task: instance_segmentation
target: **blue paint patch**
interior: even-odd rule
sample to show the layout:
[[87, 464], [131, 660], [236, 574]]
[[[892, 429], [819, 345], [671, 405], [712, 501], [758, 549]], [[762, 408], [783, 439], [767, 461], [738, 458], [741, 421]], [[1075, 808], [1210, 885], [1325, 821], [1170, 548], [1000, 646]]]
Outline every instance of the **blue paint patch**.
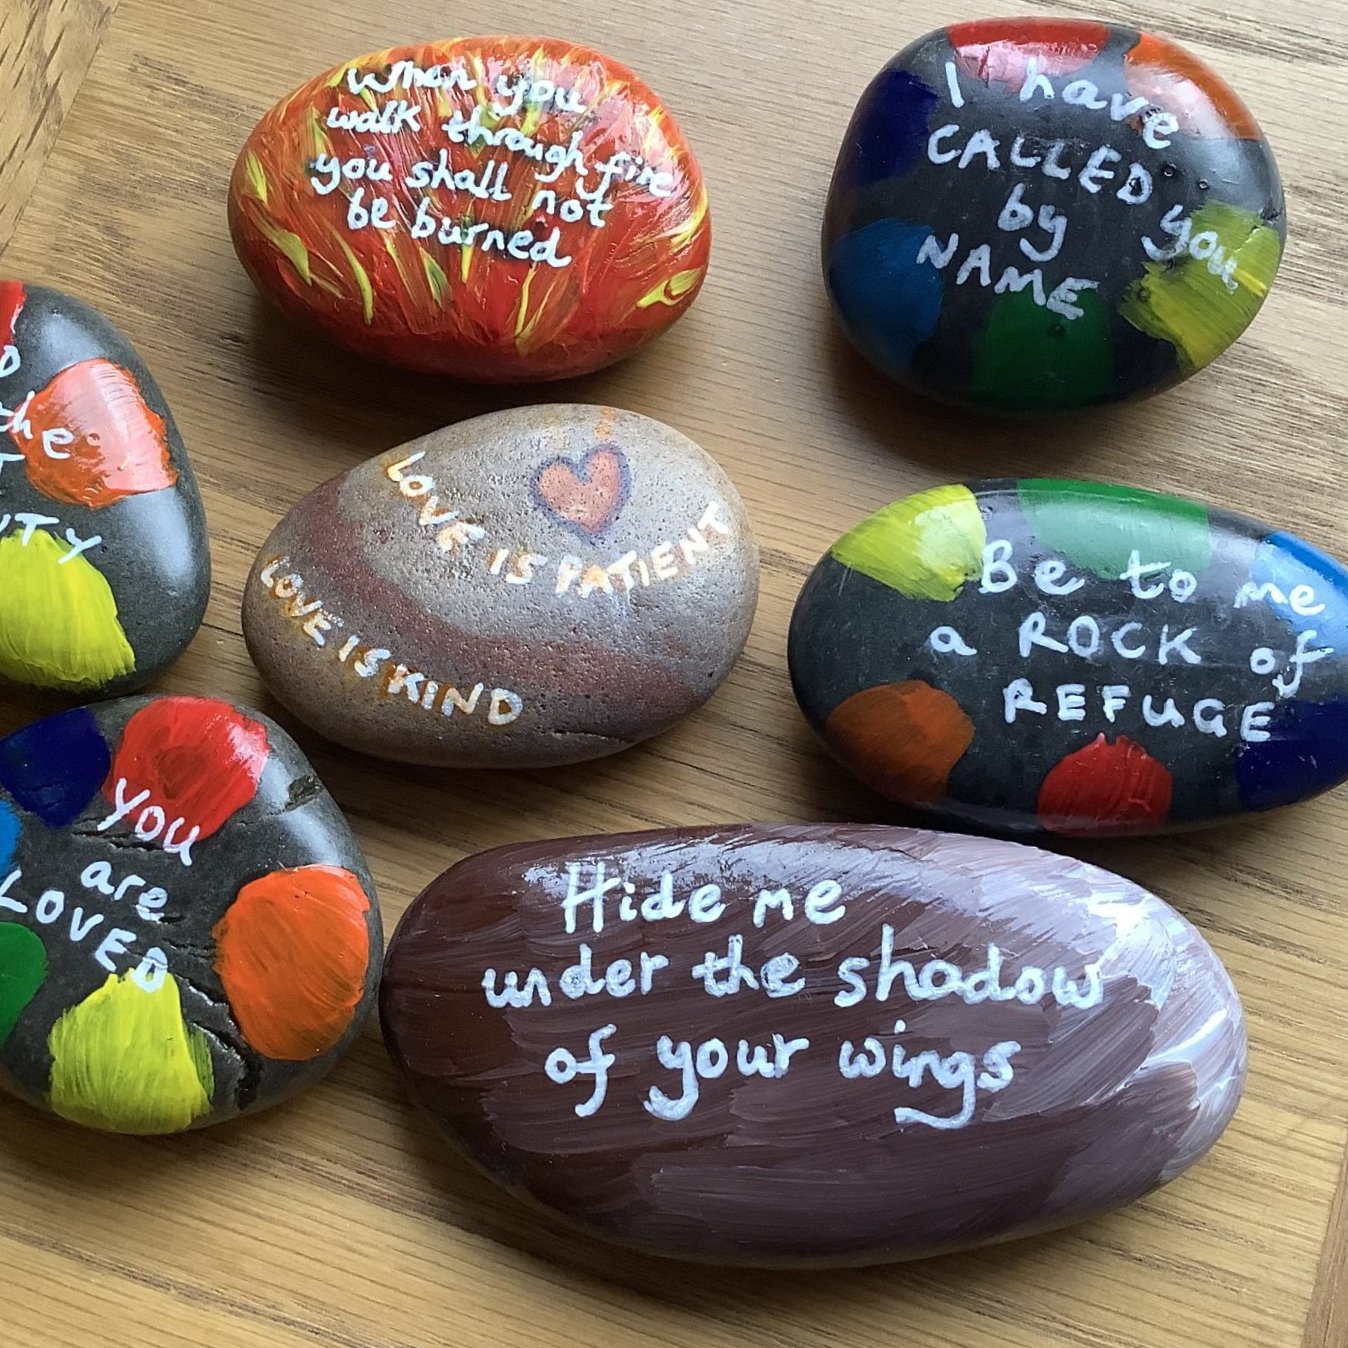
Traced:
[[1248, 605], [1262, 604], [1281, 617], [1298, 633], [1313, 629], [1317, 634], [1312, 644], [1317, 647], [1331, 646], [1337, 654], [1348, 653], [1348, 568], [1295, 535], [1280, 532], [1267, 536], [1259, 546], [1251, 571], [1251, 582], [1260, 598], [1249, 597]]
[[0, 800], [0, 878], [6, 873], [15, 853], [21, 831], [21, 826], [17, 815], [8, 802]]
[[929, 116], [939, 101], [936, 92], [909, 70], [893, 69], [882, 71], [865, 93], [851, 123], [835, 175], [834, 190], [855, 191], [882, 180], [906, 174], [926, 151]]
[[0, 783], [23, 809], [37, 816], [54, 829], [67, 826], [82, 813], [107, 778], [111, 764], [110, 752], [92, 713], [87, 708], [77, 708], [34, 723], [0, 741]]
[[916, 348], [934, 334], [944, 301], [944, 281], [934, 265], [917, 262], [918, 251], [931, 234], [930, 227], [885, 218], [839, 238], [829, 252], [827, 282], [840, 319], [854, 344], [886, 373], [901, 375], [909, 369]]
[[1235, 766], [1241, 802], [1249, 810], [1266, 810], [1300, 801], [1332, 787], [1348, 777], [1348, 699], [1340, 696], [1323, 703], [1288, 701], [1273, 713], [1266, 728], [1271, 738], [1265, 741], [1245, 743]]

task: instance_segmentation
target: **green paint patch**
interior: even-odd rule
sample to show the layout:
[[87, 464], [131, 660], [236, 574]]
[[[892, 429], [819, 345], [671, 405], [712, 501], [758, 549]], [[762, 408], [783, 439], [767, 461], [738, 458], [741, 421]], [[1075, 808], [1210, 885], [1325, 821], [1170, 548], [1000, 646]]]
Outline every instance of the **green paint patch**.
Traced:
[[1124, 486], [1058, 479], [1031, 479], [1018, 482], [1018, 500], [1039, 543], [1074, 565], [1107, 579], [1122, 578], [1136, 550], [1142, 565], [1162, 563], [1200, 575], [1211, 563], [1212, 544], [1208, 509], [1196, 502]]
[[1147, 263], [1144, 276], [1133, 283], [1120, 306], [1120, 315], [1139, 330], [1175, 346], [1180, 366], [1188, 373], [1208, 365], [1241, 335], [1260, 309], [1279, 267], [1282, 246], [1277, 232], [1265, 225], [1257, 214], [1221, 201], [1211, 201], [1194, 213], [1177, 242], [1185, 245], [1174, 260]]
[[1037, 303], [1034, 293], [1030, 289], [1005, 293], [992, 304], [987, 323], [972, 343], [973, 363], [972, 394], [979, 403], [998, 410], [1032, 412], [1082, 407], [1109, 396], [1113, 379], [1113, 356], [1109, 313], [1096, 292], [1085, 289], [1076, 295], [1077, 317], [1067, 317]]
[[16, 923], [0, 923], [0, 1048], [6, 1043], [22, 1013], [44, 982], [47, 969], [46, 950], [41, 938], [28, 928]]
[[966, 582], [981, 575], [983, 550], [987, 540], [986, 527], [973, 492], [959, 484], [930, 489], [899, 500], [864, 520], [835, 544], [830, 553], [841, 564], [871, 577], [910, 598], [948, 602], [957, 597]]

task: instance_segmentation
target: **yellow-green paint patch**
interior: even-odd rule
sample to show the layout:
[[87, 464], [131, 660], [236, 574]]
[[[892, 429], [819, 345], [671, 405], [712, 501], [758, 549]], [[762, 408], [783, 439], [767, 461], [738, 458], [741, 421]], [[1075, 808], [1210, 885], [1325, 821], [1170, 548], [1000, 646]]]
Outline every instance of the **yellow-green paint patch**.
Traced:
[[245, 174], [252, 192], [264, 204], [268, 201], [268, 187], [264, 169], [256, 154], [249, 149], [245, 155], [244, 164]]
[[694, 288], [703, 274], [702, 267], [678, 272], [652, 289], [637, 302], [637, 309], [645, 309], [659, 303], [671, 306], [678, 304], [684, 295]]
[[253, 221], [265, 238], [287, 258], [306, 285], [312, 284], [309, 254], [307, 247], [297, 234], [278, 226], [262, 212], [257, 212], [253, 217]]
[[867, 518], [837, 542], [830, 552], [837, 561], [893, 588], [908, 598], [953, 601], [967, 581], [981, 575], [987, 530], [973, 492], [959, 484], [930, 489], [895, 502]]
[[436, 303], [443, 305], [449, 284], [447, 275], [436, 259], [423, 249], [418, 249], [430, 292]]
[[374, 311], [374, 293], [368, 273], [356, 255], [339, 235], [334, 236], [348, 263], [362, 298], [363, 316], [366, 324], [371, 323]]
[[1186, 252], [1171, 262], [1147, 262], [1145, 275], [1132, 284], [1120, 307], [1120, 315], [1139, 330], [1174, 345], [1181, 367], [1189, 372], [1206, 366], [1235, 341], [1255, 317], [1275, 277], [1283, 249], [1277, 232], [1263, 223], [1257, 214], [1223, 202], [1211, 201], [1193, 214]]
[[11, 533], [0, 539], [0, 676], [32, 686], [70, 691], [95, 688], [135, 671], [135, 655], [120, 624], [116, 602], [106, 579], [82, 554], [71, 557], [69, 547], [44, 530], [34, 530], [25, 542], [23, 533]]
[[53, 1062], [50, 1089], [51, 1106], [58, 1115], [87, 1126], [124, 1133], [153, 1134], [181, 1131], [209, 1112], [214, 1084], [209, 1045], [204, 1033], [184, 1023], [177, 982], [169, 975], [155, 991], [147, 991], [129, 975], [110, 975], [102, 986], [59, 1018], [48, 1037]]

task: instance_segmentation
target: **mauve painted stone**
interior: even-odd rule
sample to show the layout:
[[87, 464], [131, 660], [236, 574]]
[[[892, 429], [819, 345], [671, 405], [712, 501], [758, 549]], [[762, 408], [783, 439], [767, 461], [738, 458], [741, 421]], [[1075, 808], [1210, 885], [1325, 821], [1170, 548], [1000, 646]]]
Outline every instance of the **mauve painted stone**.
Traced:
[[878, 369], [919, 392], [965, 407], [1022, 414], [1077, 408], [1152, 394], [1186, 378], [1219, 356], [1253, 321], [1275, 277], [1287, 232], [1283, 195], [1275, 159], [1251, 113], [1217, 74], [1173, 41], [1134, 28], [1076, 19], [1008, 18], [956, 24], [921, 37], [891, 60], [864, 92], [842, 144], [831, 185], [823, 232], [823, 261], [829, 292], [845, 334]]
[[882, 794], [975, 827], [1081, 834], [1145, 833], [1212, 823], [1306, 799], [1348, 778], [1348, 569], [1293, 535], [1193, 501], [1102, 483], [1030, 479], [985, 481], [934, 488], [890, 504], [844, 535], [816, 567], [794, 607], [788, 653], [792, 682], [804, 713], [838, 759]]
[[730, 825], [511, 845], [464, 860], [433, 882], [408, 910], [392, 941], [380, 996], [384, 1038], [412, 1094], [467, 1156], [503, 1185], [606, 1238], [665, 1255], [717, 1262], [856, 1264], [924, 1256], [1060, 1227], [1131, 1201], [1186, 1169], [1213, 1145], [1234, 1112], [1245, 1075], [1246, 1041], [1239, 1000], [1221, 963], [1195, 928], [1153, 895], [1097, 867], [1013, 843], [879, 826]]
[[550, 404], [477, 417], [387, 452], [316, 489], [289, 512], [263, 545], [244, 593], [243, 628], [253, 658], [274, 692], [296, 715], [333, 740], [376, 756], [418, 763], [473, 767], [543, 766], [600, 757], [660, 732], [703, 703], [725, 678], [748, 637], [758, 593], [758, 553], [740, 499], [723, 471], [694, 442], [649, 417], [602, 407]]
[[672, 324], [693, 303], [706, 273], [711, 234], [705, 186], [692, 151], [667, 107], [630, 69], [591, 49], [554, 38], [487, 35], [409, 45], [356, 58], [314, 78], [278, 102], [253, 129], [237, 160], [229, 192], [229, 223], [239, 258], [257, 286], [286, 313], [359, 353], [420, 370], [487, 382], [558, 379], [583, 374], [619, 359]]
[[357, 1034], [372, 1004], [381, 963], [382, 933], [373, 884], [356, 840], [302, 753], [280, 728], [257, 712], [212, 698], [166, 697], [124, 699], [71, 710], [29, 725], [0, 741], [0, 1083], [31, 1103], [86, 1126], [127, 1133], [171, 1133], [273, 1105], [325, 1076]]
[[161, 392], [127, 339], [91, 306], [53, 289], [0, 279], [0, 680], [68, 693], [105, 694], [129, 691], [152, 680], [181, 654], [200, 626], [209, 594], [210, 565], [203, 509], [186, 451]]

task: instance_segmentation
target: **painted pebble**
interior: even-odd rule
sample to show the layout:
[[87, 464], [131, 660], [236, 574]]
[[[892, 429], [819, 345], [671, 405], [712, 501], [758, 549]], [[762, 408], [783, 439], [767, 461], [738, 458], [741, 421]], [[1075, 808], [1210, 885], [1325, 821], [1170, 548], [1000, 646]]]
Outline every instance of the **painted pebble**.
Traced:
[[470, 767], [543, 766], [604, 756], [660, 732], [703, 703], [728, 674], [748, 635], [757, 598], [758, 556], [742, 504], [728, 478], [695, 443], [651, 418], [602, 407], [557, 405], [520, 408], [467, 421], [385, 453], [316, 489], [287, 514], [263, 546], [245, 590], [243, 629], [253, 658], [273, 691], [293, 712], [329, 738], [366, 753], [410, 762]]
[[882, 794], [977, 827], [1085, 834], [1144, 833], [1210, 823], [1308, 798], [1348, 778], [1348, 569], [1290, 534], [1187, 500], [1124, 487], [1060, 480], [994, 480], [933, 488], [889, 505], [843, 536], [817, 566], [798, 599], [788, 640], [791, 678], [804, 713], [840, 761]]
[[229, 194], [230, 223], [237, 252], [257, 287], [284, 311], [351, 349], [415, 369], [486, 382], [554, 379], [583, 374], [615, 361], [669, 326], [692, 303], [704, 277], [711, 242], [707, 198], [697, 161], [668, 109], [632, 71], [593, 50], [553, 38], [493, 36], [431, 42], [362, 56], [324, 73], [281, 100], [252, 131], [238, 159]]
[[835, 169], [822, 236], [826, 282], [844, 332], [875, 367], [918, 391], [958, 405], [1008, 413], [1035, 413], [1093, 405], [1154, 393], [1179, 382], [1218, 357], [1252, 322], [1274, 279], [1285, 240], [1284, 200], [1274, 157], [1251, 113], [1220, 77], [1181, 47], [1158, 35], [1100, 22], [1020, 18], [961, 23], [926, 35], [898, 54], [870, 85], [853, 116]]
[[1137, 885], [1084, 863], [1013, 843], [886, 827], [734, 825], [506, 846], [461, 862], [432, 883], [407, 912], [393, 939], [381, 992], [382, 1031], [411, 1093], [462, 1150], [500, 1183], [607, 1238], [667, 1255], [719, 1262], [856, 1264], [918, 1257], [1064, 1226], [1130, 1201], [1181, 1172], [1210, 1149], [1237, 1108], [1247, 1045], [1238, 998], [1218, 958], [1185, 919]]
[[191, 467], [168, 407], [153, 379], [125, 337], [93, 308], [58, 291], [15, 281], [0, 281], [0, 680], [66, 693], [107, 694], [130, 690], [151, 681], [179, 656], [200, 626], [209, 593], [210, 565], [203, 511]]
[[0, 739], [0, 1081], [21, 1097], [81, 1125], [123, 1133], [158, 1134], [207, 1125], [275, 1104], [324, 1076], [356, 1035], [372, 1003], [381, 963], [382, 935], [374, 888], [356, 840], [301, 752], [279, 727], [253, 711], [214, 699], [163, 696], [117, 700], [61, 713]]

